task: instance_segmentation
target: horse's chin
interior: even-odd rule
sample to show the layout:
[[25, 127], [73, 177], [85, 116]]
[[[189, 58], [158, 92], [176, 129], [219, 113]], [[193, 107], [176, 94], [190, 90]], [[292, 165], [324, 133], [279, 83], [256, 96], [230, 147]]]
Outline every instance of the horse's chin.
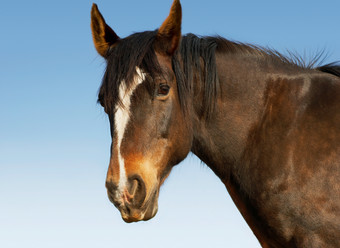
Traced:
[[137, 209], [130, 209], [128, 213], [121, 211], [121, 215], [123, 220], [127, 223], [137, 222], [142, 221], [146, 221], [152, 219], [156, 214], [158, 210], [158, 205], [156, 201], [156, 204], [150, 204], [146, 210], [145, 211], [141, 211]]

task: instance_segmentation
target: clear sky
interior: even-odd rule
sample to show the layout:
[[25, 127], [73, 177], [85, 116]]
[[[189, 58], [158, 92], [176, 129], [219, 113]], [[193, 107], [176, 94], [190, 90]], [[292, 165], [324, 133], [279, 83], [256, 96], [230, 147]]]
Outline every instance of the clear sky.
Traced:
[[[96, 104], [98, 89], [106, 62], [95, 52], [90, 31], [90, 11], [92, 2], [85, 0], [66, 1], [12, 0], [1, 1], [0, 14], [0, 221], [0, 247], [7, 248], [24, 247], [28, 248], [109, 247], [121, 248], [186, 247], [259, 247], [258, 242], [234, 206], [224, 186], [211, 170], [192, 155], [174, 169], [161, 191], [159, 201], [159, 211], [155, 218], [147, 222], [127, 224], [121, 220], [120, 214], [107, 199], [104, 185], [109, 158], [110, 138], [108, 120], [100, 106]], [[182, 0], [183, 14], [183, 33], [190, 32], [203, 35], [213, 35], [218, 34], [230, 39], [272, 47], [284, 53], [288, 49], [309, 56], [324, 48], [330, 54], [325, 63], [340, 59], [340, 0], [315, 1], [311, 0], [262, 1], [244, 0], [237, 1], [221, 0]], [[168, 13], [172, 0], [123, 0], [98, 0], [97, 4], [107, 21], [119, 36], [123, 37], [137, 31], [152, 30], [160, 26]]]

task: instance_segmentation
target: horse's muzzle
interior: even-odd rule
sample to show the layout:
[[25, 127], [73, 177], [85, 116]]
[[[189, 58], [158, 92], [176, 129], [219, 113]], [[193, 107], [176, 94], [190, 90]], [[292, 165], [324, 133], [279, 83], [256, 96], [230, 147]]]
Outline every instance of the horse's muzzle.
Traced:
[[124, 221], [128, 223], [151, 219], [156, 213], [158, 208], [157, 203], [157, 198], [158, 194], [157, 191], [153, 192], [146, 200], [147, 192], [146, 187], [144, 182], [140, 176], [136, 175], [129, 177], [126, 187], [120, 192], [117, 185], [111, 181], [107, 181], [106, 185], [108, 196], [110, 200], [119, 210]]

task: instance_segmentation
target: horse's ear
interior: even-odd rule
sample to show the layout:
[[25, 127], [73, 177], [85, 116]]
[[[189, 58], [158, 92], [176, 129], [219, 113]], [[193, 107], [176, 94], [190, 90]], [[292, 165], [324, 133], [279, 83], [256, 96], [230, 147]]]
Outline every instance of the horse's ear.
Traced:
[[166, 20], [165, 20], [161, 26], [158, 31], [157, 38], [157, 49], [161, 52], [168, 54], [166, 55], [171, 55], [175, 52], [178, 47], [180, 43], [181, 37], [181, 26], [182, 12], [181, 5], [179, 0], [174, 0], [174, 1], [171, 8], [170, 13]]
[[106, 57], [109, 47], [116, 43], [119, 39], [119, 38], [116, 34], [106, 23], [103, 17], [99, 11], [97, 5], [93, 4], [91, 11], [91, 27], [93, 40], [95, 47], [97, 51], [101, 56]]

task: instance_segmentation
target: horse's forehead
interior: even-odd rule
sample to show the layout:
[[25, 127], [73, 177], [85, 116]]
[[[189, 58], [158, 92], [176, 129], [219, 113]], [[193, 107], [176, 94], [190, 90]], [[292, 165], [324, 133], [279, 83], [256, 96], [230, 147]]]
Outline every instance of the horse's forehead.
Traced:
[[[118, 94], [119, 94], [119, 99], [124, 106], [126, 102], [130, 102], [130, 99], [133, 94], [138, 86], [144, 82], [146, 77], [146, 73], [141, 69], [138, 67], [136, 67], [136, 73], [132, 80], [133, 81], [128, 84], [127, 83], [125, 80], [122, 80], [122, 82], [120, 82]], [[120, 104], [118, 102], [116, 105], [116, 111], [120, 106]]]

